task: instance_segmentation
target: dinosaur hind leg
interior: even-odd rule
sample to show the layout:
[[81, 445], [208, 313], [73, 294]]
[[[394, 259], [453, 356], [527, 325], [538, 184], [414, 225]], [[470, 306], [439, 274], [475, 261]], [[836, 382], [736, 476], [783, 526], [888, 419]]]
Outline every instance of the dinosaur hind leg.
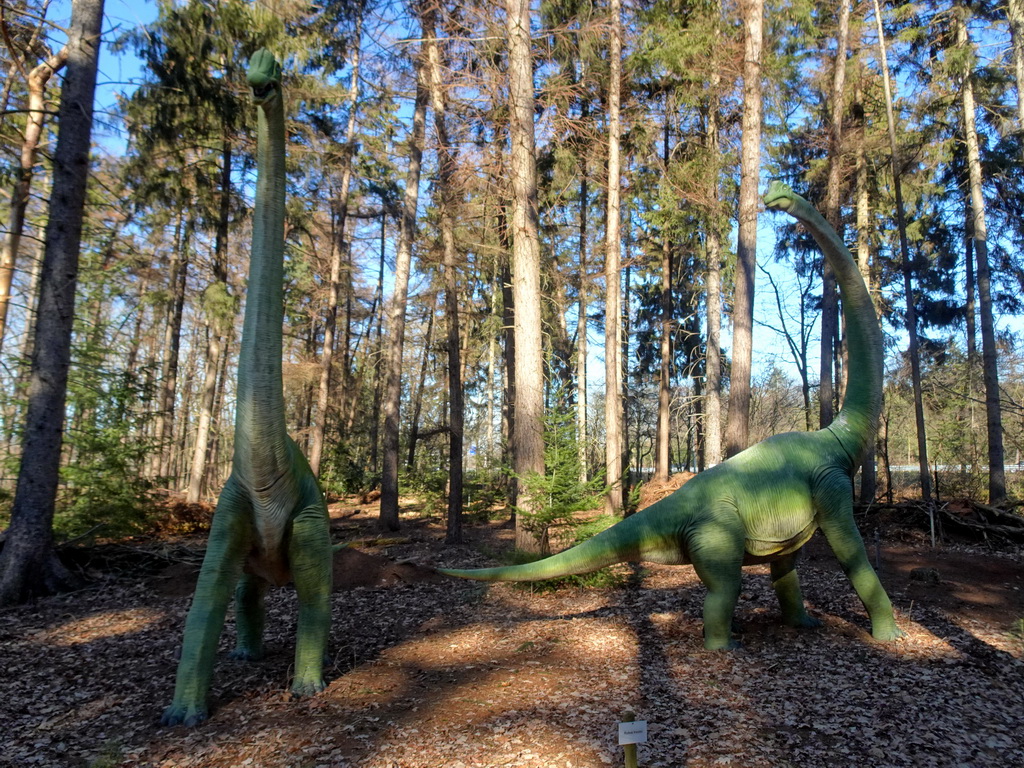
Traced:
[[791, 553], [771, 562], [771, 581], [780, 605], [783, 622], [786, 626], [801, 628], [812, 628], [821, 626], [820, 620], [812, 617], [807, 613], [800, 587], [796, 569], [797, 553]]
[[830, 478], [823, 479], [813, 491], [816, 514], [819, 525], [845, 573], [865, 607], [871, 620], [873, 637], [880, 642], [894, 641], [905, 635], [896, 625], [891, 602], [870, 563], [862, 539], [854, 521], [852, 505], [852, 491], [849, 479], [843, 475], [834, 475]]
[[289, 557], [299, 604], [299, 613], [296, 643], [295, 672], [292, 691], [300, 695], [309, 695], [324, 689], [322, 669], [327, 646], [330, 622], [330, 596], [332, 585], [331, 547], [327, 514], [322, 501], [318, 499], [300, 511], [294, 519], [289, 550]]
[[703, 520], [688, 537], [687, 548], [696, 573], [707, 589], [704, 605], [704, 646], [708, 650], [731, 649], [739, 647], [739, 643], [732, 638], [732, 620], [741, 585], [745, 533], [743, 524], [735, 509], [723, 509]]
[[253, 574], [244, 573], [241, 578], [235, 591], [237, 641], [235, 649], [231, 654], [232, 658], [249, 661], [261, 659], [264, 653], [263, 638], [265, 623], [265, 610], [264, 599], [269, 585], [266, 580]]

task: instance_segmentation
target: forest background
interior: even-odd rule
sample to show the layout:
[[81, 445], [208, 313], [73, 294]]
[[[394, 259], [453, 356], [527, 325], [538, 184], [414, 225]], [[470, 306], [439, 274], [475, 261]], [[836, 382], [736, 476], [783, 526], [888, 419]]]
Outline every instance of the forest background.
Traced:
[[[289, 428], [331, 494], [381, 489], [381, 523], [398, 527], [399, 493], [420, 493], [447, 516], [449, 540], [459, 539], [464, 507], [504, 500], [519, 509], [521, 548], [544, 548], [546, 526], [602, 494], [612, 515], [629, 508], [636, 482], [701, 469], [770, 434], [829, 423], [848, 377], [834, 287], [807, 235], [784, 218], [756, 211], [767, 178], [782, 178], [816, 205], [850, 244], [876, 301], [887, 340], [885, 402], [877, 446], [858, 482], [860, 499], [965, 496], [1001, 504], [1019, 494], [1024, 393], [1020, 338], [1024, 162], [1024, 10], [1020, 1], [911, 3], [689, 0], [493, 2], [161, 2], [143, 25], [107, 4], [100, 84], [125, 61], [140, 62], [131, 82], [100, 85], [116, 98], [94, 123], [54, 526], [60, 538], [147, 532], [163, 498], [212, 499], [231, 468], [235, 356], [245, 295], [254, 172], [252, 110], [243, 75], [250, 54], [266, 44], [285, 60], [289, 113], [285, 381]], [[38, 357], [34, 338], [49, 318], [38, 314], [61, 83], [64, 14], [76, 6], [4, 0], [0, 140], [0, 460], [0, 531], [20, 474], [36, 471], [21, 461], [28, 384]]]

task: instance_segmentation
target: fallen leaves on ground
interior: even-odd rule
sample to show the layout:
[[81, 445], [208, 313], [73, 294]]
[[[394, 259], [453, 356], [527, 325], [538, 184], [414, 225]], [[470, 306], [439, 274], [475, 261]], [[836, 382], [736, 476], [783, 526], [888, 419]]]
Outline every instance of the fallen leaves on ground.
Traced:
[[[536, 594], [520, 586], [390, 579], [386, 586], [362, 586], [335, 592], [328, 690], [300, 700], [287, 693], [296, 617], [294, 591], [278, 589], [268, 597], [268, 658], [252, 665], [228, 659], [233, 634], [230, 614], [211, 691], [212, 719], [196, 728], [161, 728], [158, 716], [170, 699], [188, 596], [166, 588], [166, 580], [122, 569], [101, 574], [90, 589], [0, 613], [0, 717], [5, 737], [0, 766], [94, 766], [353, 768], [600, 768], [622, 764], [616, 724], [628, 710], [649, 722], [649, 742], [639, 748], [640, 766], [1000, 766], [1024, 764], [1024, 663], [1011, 618], [1024, 616], [1024, 567], [1019, 556], [976, 548], [923, 553], [917, 542], [888, 543], [883, 552], [883, 573], [908, 638], [892, 647], [875, 644], [858, 598], [818, 540], [800, 573], [811, 612], [825, 622], [819, 631], [780, 628], [766, 566], [747, 569], [737, 615], [744, 647], [735, 653], [705, 652], [701, 640], [702, 588], [690, 567], [634, 567], [626, 588]], [[399, 542], [371, 554], [454, 565], [484, 564], [475, 547], [443, 547], [438, 526], [410, 518]], [[939, 569], [938, 585], [912, 584], [904, 573], [921, 564]], [[469, 531], [495, 549], [510, 533], [495, 525]], [[344, 518], [352, 533], [373, 523], [367, 513]]]

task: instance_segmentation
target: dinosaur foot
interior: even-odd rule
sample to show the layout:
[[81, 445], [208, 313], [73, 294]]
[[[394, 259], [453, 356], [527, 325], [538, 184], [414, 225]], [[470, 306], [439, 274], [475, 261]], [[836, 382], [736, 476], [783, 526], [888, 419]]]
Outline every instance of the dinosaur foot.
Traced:
[[242, 647], [237, 647], [232, 651], [230, 652], [229, 657], [234, 660], [250, 662], [251, 661], [257, 661], [263, 658], [264, 655], [262, 649], [254, 649]]
[[894, 624], [878, 628], [873, 628], [872, 632], [872, 636], [874, 640], [880, 643], [892, 643], [907, 639], [907, 634], [896, 625]]
[[823, 625], [823, 621], [804, 613], [803, 615], [789, 618], [784, 618], [783, 622], [785, 626], [798, 629], [814, 629], [819, 628]]
[[293, 683], [291, 690], [292, 694], [299, 696], [311, 696], [325, 689], [326, 685], [321, 677], [316, 679], [302, 680], [296, 679]]
[[193, 727], [208, 719], [208, 712], [205, 706], [176, 704], [172, 704], [164, 710], [161, 719], [161, 725], [166, 726], [184, 725], [187, 727]]

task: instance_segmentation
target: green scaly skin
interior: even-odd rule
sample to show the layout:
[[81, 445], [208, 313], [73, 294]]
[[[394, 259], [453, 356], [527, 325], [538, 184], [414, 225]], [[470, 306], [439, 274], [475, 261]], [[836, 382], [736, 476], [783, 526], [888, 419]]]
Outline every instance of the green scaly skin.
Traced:
[[830, 427], [812, 433], [788, 433], [774, 436], [697, 475], [673, 494], [574, 548], [530, 564], [471, 570], [442, 569], [446, 575], [485, 581], [533, 581], [589, 572], [615, 563], [645, 561], [666, 564], [692, 564], [707, 590], [704, 608], [704, 636], [707, 649], [728, 649], [738, 646], [732, 637], [732, 617], [740, 590], [742, 565], [769, 561], [772, 581], [786, 626], [802, 628], [821, 625], [806, 612], [795, 568], [797, 552], [820, 527], [871, 618], [873, 638], [886, 643], [904, 635], [895, 622], [892, 605], [870, 564], [852, 513], [853, 476], [875, 434], [881, 401], [883, 344], [880, 327], [868, 293], [853, 258], [829, 224], [807, 201], [776, 181], [764, 197], [767, 208], [788, 212], [808, 227], [835, 272], [841, 291], [848, 336], [850, 378], [842, 410]]
[[328, 515], [320, 488], [303, 454], [286, 433], [282, 376], [283, 277], [285, 178], [285, 135], [280, 65], [268, 50], [260, 50], [251, 59], [248, 78], [259, 111], [257, 185], [249, 281], [238, 369], [238, 393], [232, 472], [218, 500], [207, 550], [186, 624], [173, 702], [162, 715], [163, 725], [195, 725], [208, 717], [206, 700], [226, 611], [233, 592], [236, 600], [237, 642], [233, 657], [256, 660], [263, 654], [264, 598], [268, 586], [295, 582], [299, 605], [293, 692], [303, 695], [324, 689], [322, 669], [330, 625], [331, 551]]

